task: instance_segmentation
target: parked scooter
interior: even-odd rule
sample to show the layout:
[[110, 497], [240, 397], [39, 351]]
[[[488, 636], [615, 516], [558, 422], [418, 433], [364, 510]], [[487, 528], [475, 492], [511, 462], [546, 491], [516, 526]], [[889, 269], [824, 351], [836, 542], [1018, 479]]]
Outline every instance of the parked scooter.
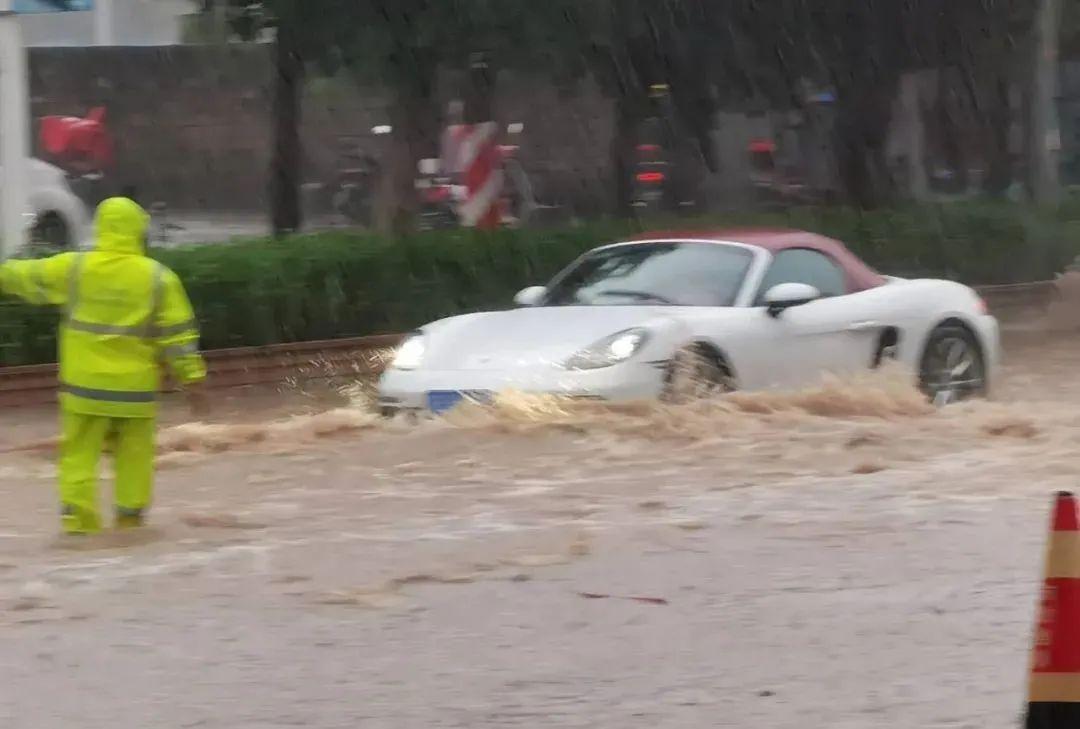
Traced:
[[634, 152], [631, 205], [639, 216], [654, 214], [669, 208], [671, 179], [670, 144], [673, 139], [673, 121], [668, 87], [664, 84], [654, 84], [650, 89], [650, 100], [653, 106], [653, 115], [643, 121], [638, 131], [638, 140]]
[[74, 193], [90, 208], [94, 208], [106, 195], [105, 181], [114, 164], [113, 141], [106, 125], [106, 111], [102, 106], [90, 110], [85, 117], [51, 115], [40, 118], [39, 142], [44, 159], [63, 170]]
[[666, 159], [661, 145], [649, 142], [636, 145], [635, 151], [635, 162], [633, 168], [633, 180], [631, 205], [639, 215], [644, 215], [658, 213], [665, 209], [670, 165]]
[[668, 87], [664, 83], [651, 86], [650, 93], [654, 111], [640, 126], [632, 165], [631, 204], [637, 215], [641, 217], [688, 208], [695, 205], [693, 192], [689, 187], [685, 162], [685, 145], [681, 143]]
[[[349, 221], [367, 227], [373, 225], [375, 201], [382, 170], [378, 158], [355, 144], [344, 151], [339, 159], [346, 163], [339, 167], [327, 189], [331, 209]], [[371, 131], [376, 137], [391, 134], [392, 126], [375, 126]]]
[[459, 185], [453, 184], [453, 179], [442, 172], [440, 160], [433, 158], [425, 158], [418, 162], [418, 176], [414, 185], [418, 195], [417, 227], [421, 230], [445, 229], [457, 227], [460, 221], [459, 214], [460, 205], [464, 198], [464, 189]]

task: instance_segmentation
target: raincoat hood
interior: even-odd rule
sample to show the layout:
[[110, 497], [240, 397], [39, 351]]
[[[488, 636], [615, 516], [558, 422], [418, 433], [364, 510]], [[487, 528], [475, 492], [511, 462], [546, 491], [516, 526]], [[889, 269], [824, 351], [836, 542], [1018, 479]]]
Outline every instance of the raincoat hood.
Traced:
[[96, 249], [100, 251], [141, 255], [145, 254], [145, 236], [149, 223], [149, 216], [143, 208], [129, 198], [115, 197], [104, 200], [97, 208], [95, 219], [95, 226], [97, 238]]

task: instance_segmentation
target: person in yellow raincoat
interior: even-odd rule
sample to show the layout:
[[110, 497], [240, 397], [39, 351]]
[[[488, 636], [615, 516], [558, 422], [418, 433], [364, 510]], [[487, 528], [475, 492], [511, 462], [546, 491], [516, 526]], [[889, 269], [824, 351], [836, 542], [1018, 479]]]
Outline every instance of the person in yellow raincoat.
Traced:
[[152, 500], [157, 402], [162, 363], [168, 364], [175, 379], [188, 391], [194, 411], [202, 411], [206, 404], [202, 387], [207, 371], [198, 350], [199, 332], [190, 302], [178, 277], [170, 269], [145, 255], [145, 239], [150, 216], [130, 198], [116, 197], [102, 201], [95, 215], [96, 245], [93, 251], [69, 252], [38, 260], [13, 260], [0, 264], [0, 291], [36, 304], [59, 306], [62, 310], [59, 337], [61, 435], [59, 461], [59, 489], [63, 530], [71, 534], [93, 533], [102, 529], [96, 487], [99, 459], [107, 442], [114, 452], [116, 481], [113, 495], [117, 528], [141, 526]]

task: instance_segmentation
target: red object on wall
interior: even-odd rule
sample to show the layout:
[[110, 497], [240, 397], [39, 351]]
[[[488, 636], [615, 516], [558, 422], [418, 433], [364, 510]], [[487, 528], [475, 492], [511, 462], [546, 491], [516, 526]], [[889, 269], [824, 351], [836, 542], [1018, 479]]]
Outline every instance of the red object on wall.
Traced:
[[40, 119], [40, 144], [45, 153], [62, 167], [75, 169], [83, 172], [108, 170], [113, 164], [113, 148], [112, 141], [105, 124], [106, 110], [102, 107], [95, 107], [84, 118], [65, 116], [45, 116]]

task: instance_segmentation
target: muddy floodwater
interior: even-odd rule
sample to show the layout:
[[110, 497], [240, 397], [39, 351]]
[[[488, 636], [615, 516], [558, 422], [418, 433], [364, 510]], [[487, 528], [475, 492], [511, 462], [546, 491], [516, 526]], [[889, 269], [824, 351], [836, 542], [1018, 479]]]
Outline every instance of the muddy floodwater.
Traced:
[[180, 408], [171, 408], [162, 431], [157, 504], [145, 533], [71, 543], [58, 539], [52, 463], [53, 415], [48, 411], [0, 413], [0, 726], [31, 729], [116, 727], [319, 728], [552, 727], [1015, 728], [1021, 708], [1051, 493], [1080, 483], [1080, 336], [1028, 328], [1007, 334], [1007, 366], [993, 400], [935, 411], [923, 404], [902, 373], [888, 372], [786, 394], [744, 394], [689, 408], [637, 407], [616, 411], [510, 396], [493, 411], [460, 411], [437, 423], [385, 423], [367, 413], [361, 392], [231, 395], [211, 423], [185, 423]]

